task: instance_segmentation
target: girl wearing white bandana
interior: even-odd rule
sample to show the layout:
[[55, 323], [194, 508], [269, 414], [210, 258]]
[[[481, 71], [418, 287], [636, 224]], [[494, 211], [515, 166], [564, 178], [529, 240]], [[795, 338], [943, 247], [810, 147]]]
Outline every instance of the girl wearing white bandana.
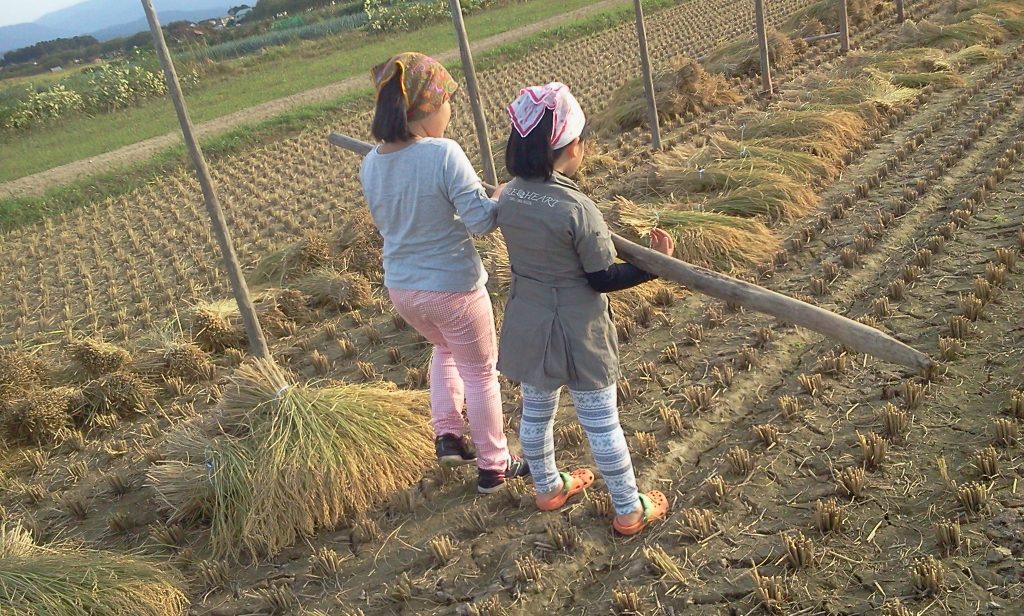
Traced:
[[[579, 170], [584, 154], [585, 115], [567, 85], [555, 83], [523, 89], [508, 110], [512, 126], [506, 152], [506, 166], [513, 177], [499, 200], [497, 220], [508, 247], [513, 279], [500, 336], [498, 370], [511, 380], [522, 383], [523, 405], [520, 439], [536, 485], [538, 509], [553, 512], [594, 482], [594, 473], [584, 467], [570, 473], [558, 472], [554, 456], [553, 425], [561, 388], [568, 386], [580, 423], [587, 434], [597, 466], [611, 494], [616, 513], [612, 528], [624, 535], [634, 535], [667, 514], [668, 500], [658, 491], [640, 494], [616, 406], [618, 363], [617, 337], [605, 293], [628, 288], [655, 278], [630, 264], [618, 263], [608, 228], [595, 204], [568, 178]], [[652, 231], [652, 248], [670, 255], [675, 247], [669, 235], [658, 229]]]

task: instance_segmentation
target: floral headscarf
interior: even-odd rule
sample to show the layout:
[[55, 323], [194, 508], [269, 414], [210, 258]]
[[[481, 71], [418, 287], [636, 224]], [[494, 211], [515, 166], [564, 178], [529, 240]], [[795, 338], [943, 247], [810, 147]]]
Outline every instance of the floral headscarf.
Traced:
[[442, 64], [430, 57], [416, 52], [404, 52], [393, 57], [388, 61], [373, 68], [371, 72], [378, 96], [383, 87], [393, 79], [397, 78], [401, 80], [401, 85], [406, 104], [408, 120], [413, 121], [421, 120], [439, 109], [457, 90], [459, 86]]
[[522, 89], [519, 96], [508, 106], [508, 113], [514, 127], [521, 137], [525, 138], [538, 126], [547, 110], [553, 111], [553, 129], [549, 141], [555, 150], [561, 149], [582, 135], [586, 122], [586, 118], [581, 107], [566, 85], [558, 82], [553, 82], [542, 86], [533, 86]]

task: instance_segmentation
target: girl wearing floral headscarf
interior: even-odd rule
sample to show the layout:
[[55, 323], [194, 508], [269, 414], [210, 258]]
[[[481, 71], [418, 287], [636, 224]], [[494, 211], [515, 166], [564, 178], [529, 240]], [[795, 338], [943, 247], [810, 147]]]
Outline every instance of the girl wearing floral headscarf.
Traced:
[[[371, 71], [378, 96], [371, 132], [380, 143], [364, 160], [359, 175], [374, 223], [383, 237], [384, 283], [398, 313], [434, 346], [430, 369], [430, 399], [437, 457], [442, 464], [478, 464], [478, 492], [487, 493], [498, 490], [506, 479], [530, 473], [525, 461], [510, 456], [504, 431], [500, 393], [495, 366], [497, 347], [492, 305], [485, 289], [486, 274], [472, 240], [472, 234], [486, 234], [495, 230], [496, 202], [488, 196], [466, 155], [456, 142], [443, 138], [451, 117], [451, 96], [458, 87], [445, 68], [431, 57], [412, 52], [397, 55]], [[475, 449], [464, 437], [463, 408], [464, 404]]]
[[[628, 264], [617, 264], [610, 233], [596, 205], [569, 179], [579, 168], [584, 154], [582, 136], [586, 121], [582, 110], [566, 85], [555, 83], [524, 89], [508, 109], [512, 127], [506, 151], [506, 168], [515, 179], [507, 185], [499, 201], [497, 221], [508, 247], [513, 280], [500, 337], [498, 369], [511, 380], [521, 382], [523, 405], [520, 439], [536, 485], [538, 508], [552, 512], [595, 481], [594, 473], [584, 468], [568, 473], [557, 471], [552, 428], [562, 386], [568, 386], [579, 420], [588, 437], [595, 462], [611, 494], [616, 514], [612, 527], [622, 535], [634, 535], [667, 513], [668, 500], [658, 491], [640, 494], [617, 411], [616, 382], [618, 375], [617, 337], [604, 293], [625, 289], [650, 280], [654, 277]], [[671, 255], [674, 241], [657, 228], [651, 232], [653, 249]]]

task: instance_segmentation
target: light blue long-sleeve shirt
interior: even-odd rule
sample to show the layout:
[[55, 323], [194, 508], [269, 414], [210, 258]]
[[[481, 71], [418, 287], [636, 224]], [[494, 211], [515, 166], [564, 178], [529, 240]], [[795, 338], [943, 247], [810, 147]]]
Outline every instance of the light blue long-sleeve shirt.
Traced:
[[387, 288], [448, 292], [469, 292], [485, 286], [487, 276], [471, 237], [489, 233], [496, 228], [496, 202], [488, 197], [469, 159], [457, 143], [447, 139], [424, 138], [396, 152], [381, 154], [377, 147], [365, 157], [359, 174], [371, 215], [384, 241], [383, 257], [384, 283]]

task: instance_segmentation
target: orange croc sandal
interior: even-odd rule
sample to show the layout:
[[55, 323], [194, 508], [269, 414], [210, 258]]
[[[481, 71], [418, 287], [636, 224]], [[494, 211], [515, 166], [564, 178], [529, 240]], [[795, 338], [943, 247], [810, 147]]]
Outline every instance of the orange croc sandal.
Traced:
[[619, 534], [627, 537], [636, 535], [645, 529], [652, 522], [656, 520], [663, 519], [667, 514], [669, 507], [668, 501], [664, 494], [659, 491], [652, 491], [646, 494], [640, 493], [639, 498], [642, 506], [643, 514], [641, 520], [632, 525], [623, 525], [619, 523], [617, 519], [613, 522], [613, 529]]
[[548, 512], [556, 510], [564, 506], [569, 498], [578, 494], [591, 486], [595, 480], [595, 476], [593, 472], [585, 468], [580, 468], [568, 473], [560, 472], [559, 474], [563, 483], [562, 491], [552, 499], [542, 506], [538, 501], [537, 506], [539, 510]]

